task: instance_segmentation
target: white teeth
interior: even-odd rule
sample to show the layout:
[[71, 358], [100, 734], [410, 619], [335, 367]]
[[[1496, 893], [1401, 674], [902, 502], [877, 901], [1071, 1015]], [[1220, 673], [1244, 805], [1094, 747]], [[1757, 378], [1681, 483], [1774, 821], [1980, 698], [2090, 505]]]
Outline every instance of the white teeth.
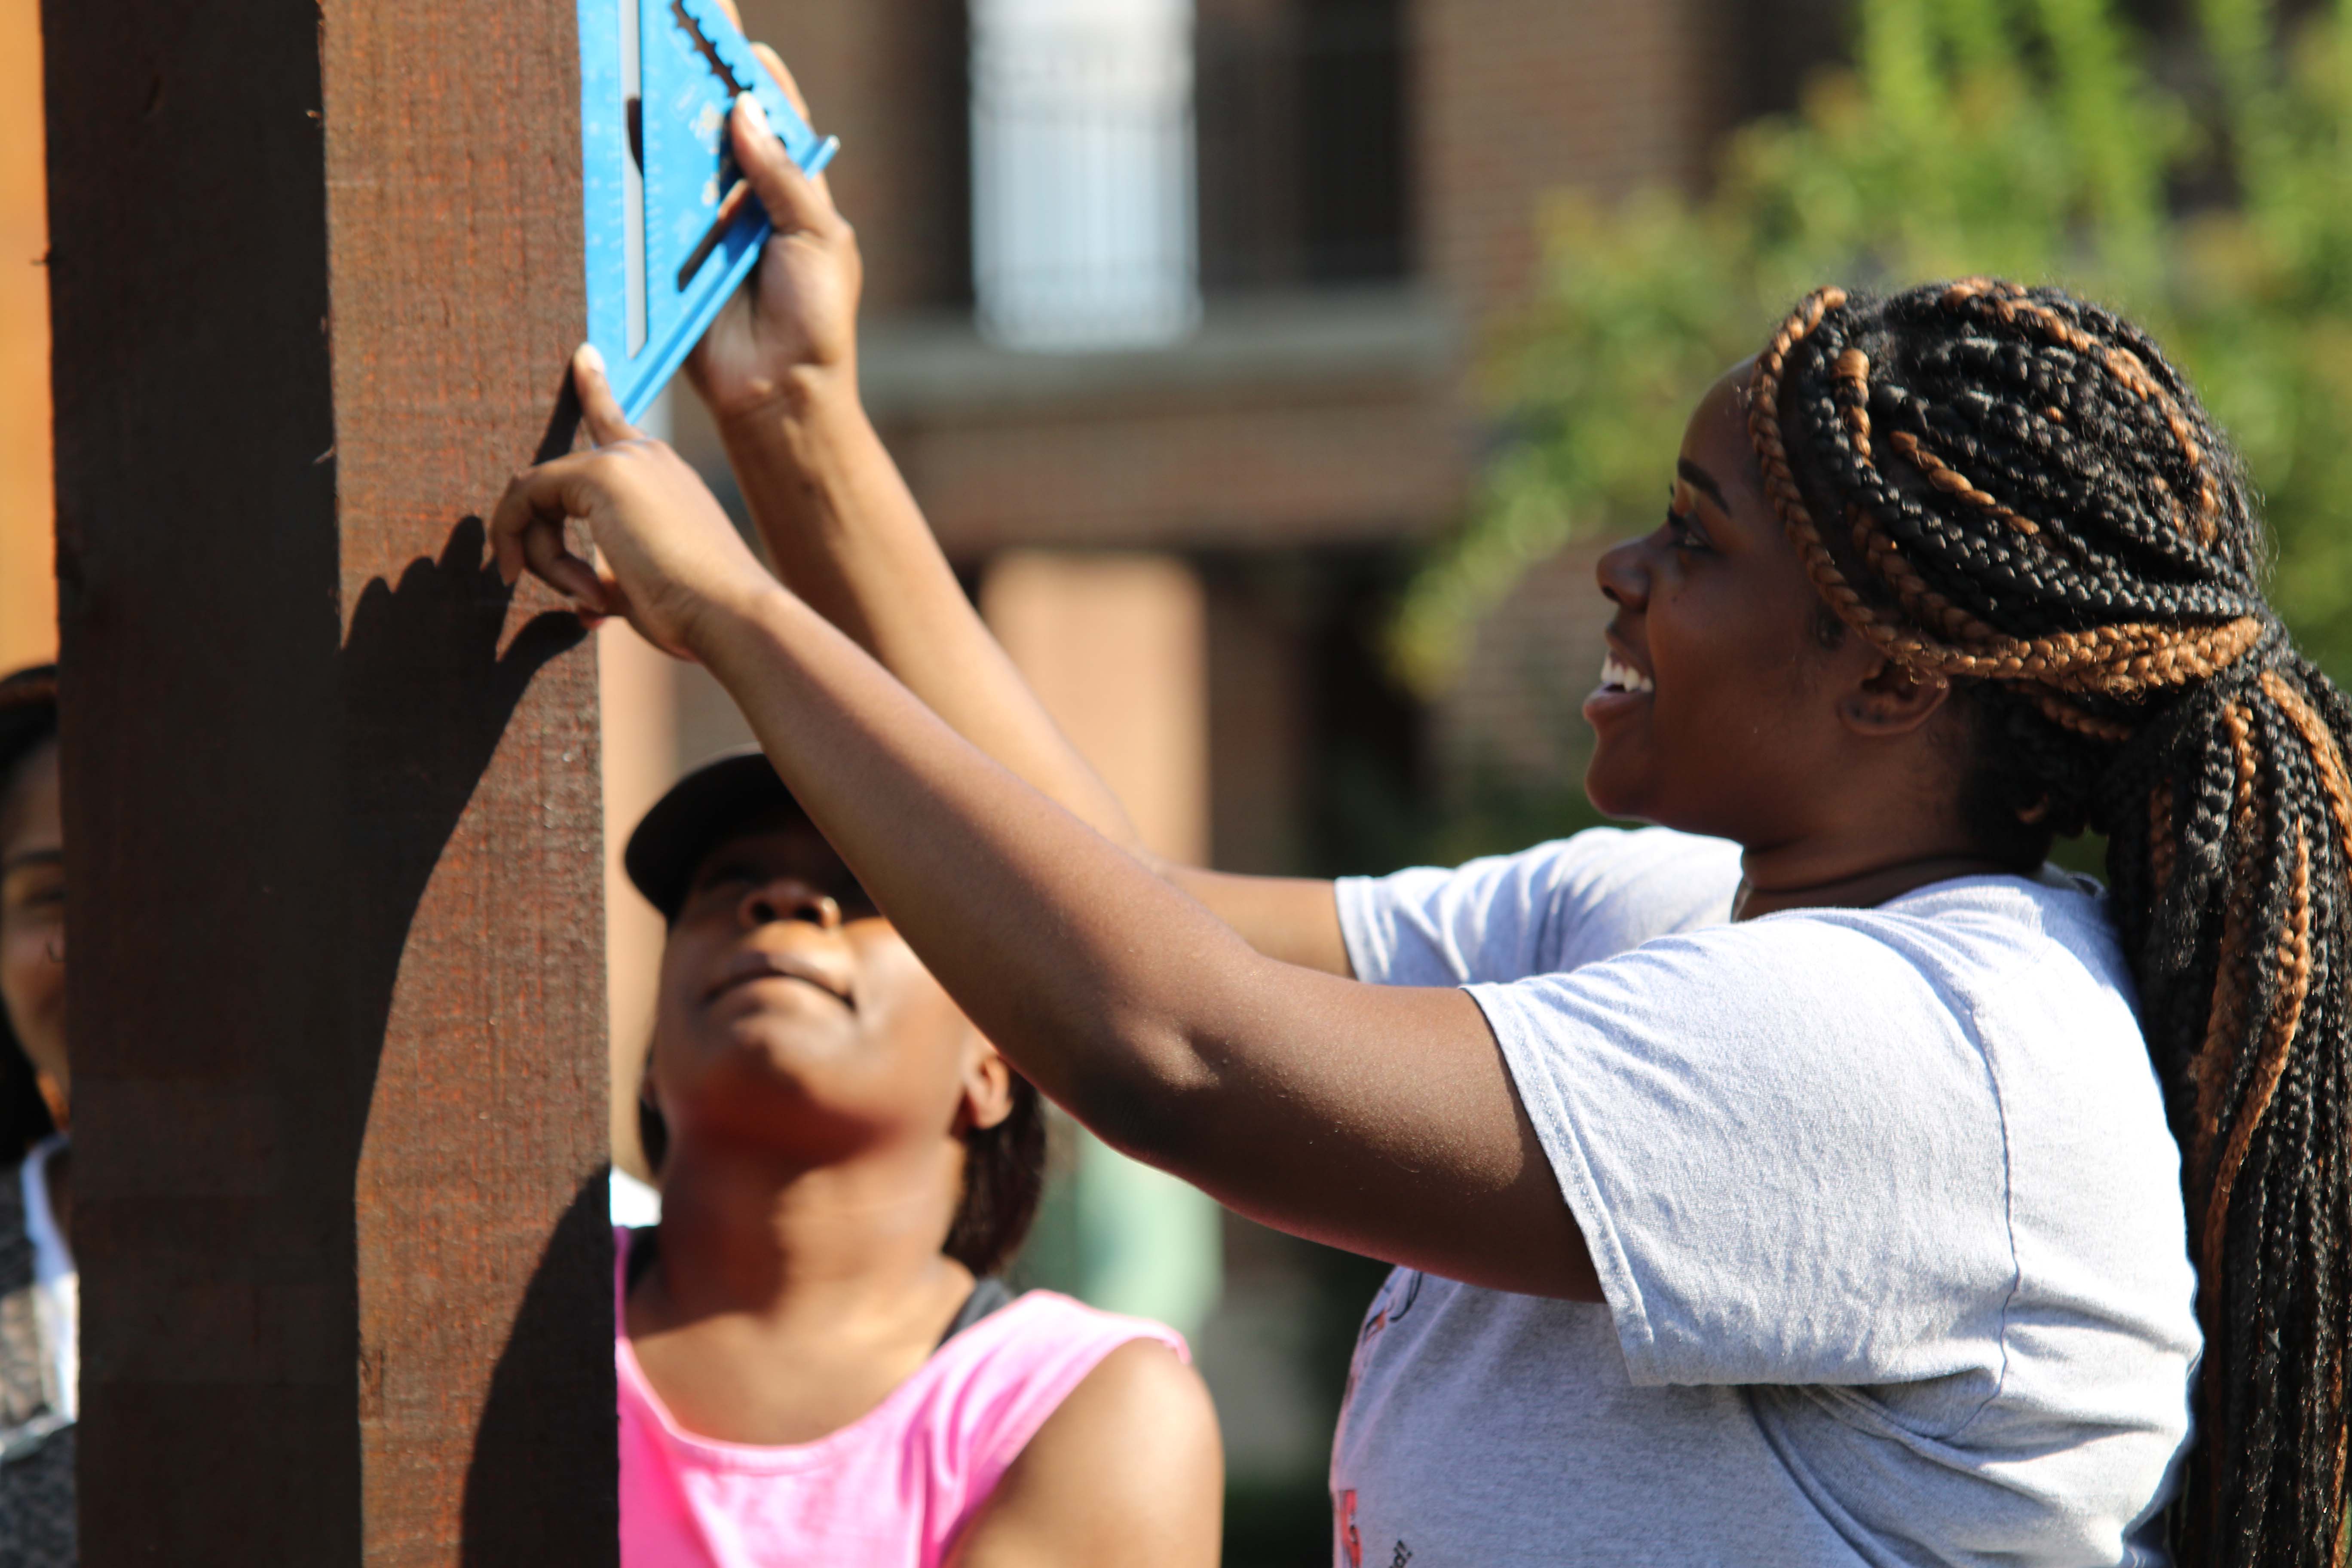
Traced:
[[1612, 654], [1605, 654], [1601, 670], [1601, 682], [1604, 687], [1612, 687], [1633, 692], [1649, 692], [1654, 690], [1654, 683], [1650, 678]]

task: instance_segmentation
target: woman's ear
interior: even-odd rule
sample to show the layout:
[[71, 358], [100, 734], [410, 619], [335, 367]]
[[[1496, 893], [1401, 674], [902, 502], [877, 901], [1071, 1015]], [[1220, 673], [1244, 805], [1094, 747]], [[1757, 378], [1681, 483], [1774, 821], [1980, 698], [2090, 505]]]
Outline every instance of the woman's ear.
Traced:
[[666, 1163], [669, 1142], [669, 1131], [649, 1078], [641, 1086], [635, 1107], [635, 1121], [640, 1154], [647, 1170], [658, 1180]]
[[656, 1053], [656, 1039], [648, 1039], [640, 1061], [635, 1118], [640, 1154], [647, 1169], [658, 1182], [670, 1141], [668, 1122], [662, 1110], [656, 1081], [655, 1063]]
[[971, 1031], [962, 1073], [963, 1096], [958, 1121], [958, 1131], [987, 1130], [1003, 1122], [1013, 1110], [1012, 1068], [992, 1045], [975, 1029]]
[[1839, 703], [1840, 718], [1849, 731], [1866, 737], [1894, 737], [1916, 731], [1942, 708], [1951, 693], [1950, 684], [1940, 677], [1914, 671], [1891, 658], [1876, 658], [1865, 676]]

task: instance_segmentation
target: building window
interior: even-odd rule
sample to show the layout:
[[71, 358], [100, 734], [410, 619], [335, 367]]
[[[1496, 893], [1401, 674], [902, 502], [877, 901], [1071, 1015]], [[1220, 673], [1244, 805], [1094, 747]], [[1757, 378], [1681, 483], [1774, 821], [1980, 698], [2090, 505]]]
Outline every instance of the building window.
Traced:
[[1407, 60], [1402, 0], [1202, 0], [1197, 47], [1202, 279], [1213, 292], [1398, 279], [1411, 270]]
[[1000, 342], [1032, 349], [1098, 349], [1165, 343], [1190, 332], [1200, 312], [1195, 210], [1192, 0], [971, 0], [973, 286], [982, 329]]
[[1191, 331], [1203, 294], [1396, 279], [1412, 270], [1407, 42], [1402, 0], [970, 0], [970, 198], [973, 295], [982, 329], [1001, 343], [1035, 349], [1098, 349], [1168, 343]]

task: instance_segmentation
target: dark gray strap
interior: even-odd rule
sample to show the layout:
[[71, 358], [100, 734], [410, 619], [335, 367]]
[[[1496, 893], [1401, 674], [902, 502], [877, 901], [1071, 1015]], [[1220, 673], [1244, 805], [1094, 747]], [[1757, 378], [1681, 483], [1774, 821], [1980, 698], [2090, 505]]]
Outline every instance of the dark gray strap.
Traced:
[[658, 1226], [631, 1227], [625, 1271], [625, 1293], [632, 1294], [655, 1263], [657, 1254]]
[[992, 1313], [1012, 1303], [1015, 1297], [1003, 1282], [992, 1276], [978, 1279], [964, 1303], [941, 1337], [940, 1344], [943, 1345], [958, 1334]]
[[[978, 1280], [939, 1342], [941, 1346], [959, 1333], [1011, 1303], [1016, 1298], [1003, 1281], [992, 1276]], [[626, 1268], [626, 1291], [633, 1292], [657, 1258], [658, 1227], [643, 1227], [631, 1230]]]

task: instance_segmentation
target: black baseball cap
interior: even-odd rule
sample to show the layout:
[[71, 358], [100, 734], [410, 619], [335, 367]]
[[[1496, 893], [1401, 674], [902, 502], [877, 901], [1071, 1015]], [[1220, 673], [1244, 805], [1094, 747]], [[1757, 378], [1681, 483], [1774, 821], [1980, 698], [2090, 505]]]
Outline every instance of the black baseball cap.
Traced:
[[698, 866], [716, 845], [751, 822], [782, 814], [805, 819], [805, 814], [757, 746], [746, 746], [718, 754], [684, 775], [649, 809], [632, 832], [624, 852], [624, 866], [632, 882], [668, 921], [675, 922]]

